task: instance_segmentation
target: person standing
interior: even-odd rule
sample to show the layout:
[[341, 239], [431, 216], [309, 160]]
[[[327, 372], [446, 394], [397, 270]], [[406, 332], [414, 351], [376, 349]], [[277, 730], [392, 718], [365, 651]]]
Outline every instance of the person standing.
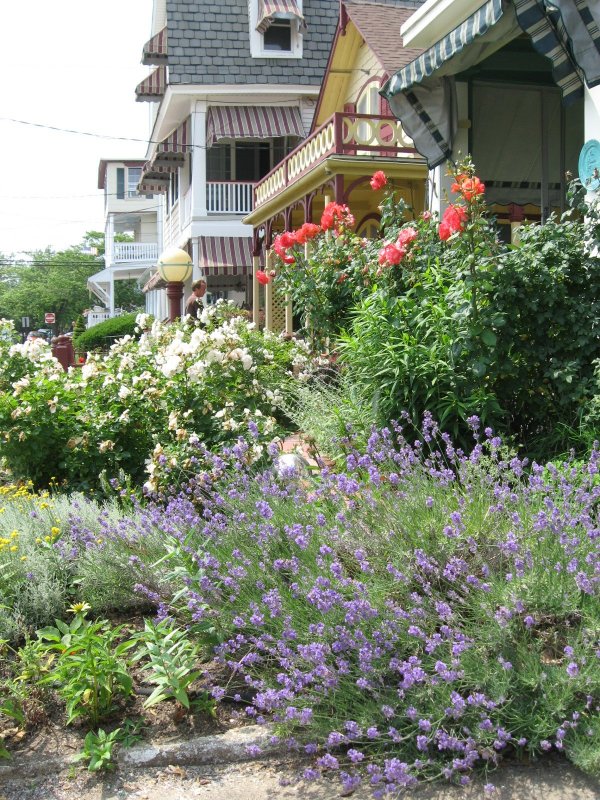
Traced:
[[185, 314], [197, 319], [201, 312], [202, 303], [201, 301], [206, 293], [207, 287], [206, 281], [203, 279], [198, 279], [192, 285], [192, 293], [188, 298], [185, 305]]

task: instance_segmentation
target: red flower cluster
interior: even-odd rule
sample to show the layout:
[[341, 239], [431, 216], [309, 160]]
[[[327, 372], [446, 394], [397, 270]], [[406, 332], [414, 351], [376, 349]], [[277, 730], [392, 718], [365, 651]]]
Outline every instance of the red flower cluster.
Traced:
[[261, 285], [265, 285], [269, 283], [270, 282], [270, 278], [269, 277], [265, 272], [261, 270], [257, 270], [256, 275], [256, 277], [258, 281]]
[[370, 180], [370, 184], [373, 191], [377, 191], [383, 188], [387, 183], [387, 178], [385, 174], [381, 169], [375, 172]]
[[439, 236], [441, 240], [446, 241], [451, 235], [464, 229], [468, 216], [467, 212], [464, 206], [450, 204], [446, 209], [439, 226]]
[[295, 263], [295, 257], [286, 252], [296, 244], [304, 245], [307, 242], [315, 237], [321, 230], [320, 226], [313, 223], [306, 222], [296, 231], [292, 232], [286, 231], [278, 235], [273, 242], [273, 248], [278, 256], [287, 264], [291, 264]]
[[479, 178], [475, 176], [471, 179], [468, 175], [460, 174], [456, 176], [456, 181], [452, 184], [451, 189], [452, 192], [461, 193], [465, 200], [469, 202], [475, 197], [485, 192], [485, 184], [482, 183]]
[[352, 227], [355, 223], [355, 218], [351, 213], [347, 205], [341, 205], [332, 201], [325, 208], [321, 220], [321, 227], [324, 231], [332, 229], [339, 231], [340, 227]]
[[383, 248], [379, 251], [378, 260], [379, 266], [390, 265], [396, 265], [400, 263], [406, 254], [408, 249], [408, 245], [417, 237], [417, 229], [408, 227], [401, 230], [395, 243], [386, 243]]

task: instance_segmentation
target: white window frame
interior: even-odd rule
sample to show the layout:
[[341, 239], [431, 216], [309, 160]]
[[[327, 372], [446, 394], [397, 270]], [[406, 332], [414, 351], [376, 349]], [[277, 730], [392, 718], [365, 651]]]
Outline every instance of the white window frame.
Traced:
[[[302, 58], [303, 52], [303, 36], [300, 30], [299, 20], [295, 19], [291, 20], [291, 51], [264, 50], [264, 35], [256, 30], [258, 22], [258, 14], [259, 0], [248, 0], [249, 18], [250, 49], [252, 58], [264, 58], [279, 59]], [[302, 0], [296, 0], [299, 11], [303, 11], [302, 4]]]
[[[139, 180], [132, 184], [130, 178], [130, 174], [132, 170], [139, 170], [140, 179], [142, 172], [142, 167], [126, 167], [125, 180], [125, 199], [138, 199], [142, 197], [137, 190], [137, 185]], [[134, 188], [131, 188], [133, 184]]]

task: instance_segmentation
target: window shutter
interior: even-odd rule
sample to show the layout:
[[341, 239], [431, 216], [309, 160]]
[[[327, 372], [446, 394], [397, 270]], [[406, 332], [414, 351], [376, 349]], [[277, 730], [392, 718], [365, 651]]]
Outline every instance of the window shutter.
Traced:
[[125, 199], [125, 168], [117, 168], [117, 194], [116, 192], [117, 199]]

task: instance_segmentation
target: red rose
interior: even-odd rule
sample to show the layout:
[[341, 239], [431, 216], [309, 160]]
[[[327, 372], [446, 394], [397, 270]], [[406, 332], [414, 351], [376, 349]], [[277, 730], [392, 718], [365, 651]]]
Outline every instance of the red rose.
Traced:
[[321, 230], [320, 226], [310, 222], [306, 222], [296, 231], [295, 236], [296, 242], [299, 244], [304, 244], [315, 237]]
[[387, 183], [387, 178], [385, 174], [382, 170], [377, 170], [373, 175], [370, 181], [371, 188], [375, 191], [382, 189]]
[[418, 236], [416, 229], [412, 227], [403, 228], [399, 233], [397, 241], [397, 245], [404, 248]]
[[432, 218], [432, 214], [430, 211], [426, 210], [427, 211], [422, 212], [421, 217], [424, 221], [428, 221]]
[[395, 265], [399, 264], [406, 253], [404, 248], [396, 244], [386, 243], [383, 248], [379, 252], [378, 261], [381, 266], [388, 265]]
[[347, 205], [341, 205], [332, 201], [325, 208], [321, 220], [321, 227], [324, 231], [332, 229], [339, 230], [340, 226], [350, 227], [354, 225], [355, 221], [354, 217], [351, 213]]
[[256, 273], [256, 277], [258, 281], [261, 285], [266, 285], [270, 283], [270, 279], [268, 275], [263, 271], [259, 269]]
[[468, 214], [464, 206], [459, 206], [450, 204], [446, 209], [443, 215], [439, 228], [439, 235], [442, 240], [447, 240], [452, 234], [463, 230], [468, 217]]

